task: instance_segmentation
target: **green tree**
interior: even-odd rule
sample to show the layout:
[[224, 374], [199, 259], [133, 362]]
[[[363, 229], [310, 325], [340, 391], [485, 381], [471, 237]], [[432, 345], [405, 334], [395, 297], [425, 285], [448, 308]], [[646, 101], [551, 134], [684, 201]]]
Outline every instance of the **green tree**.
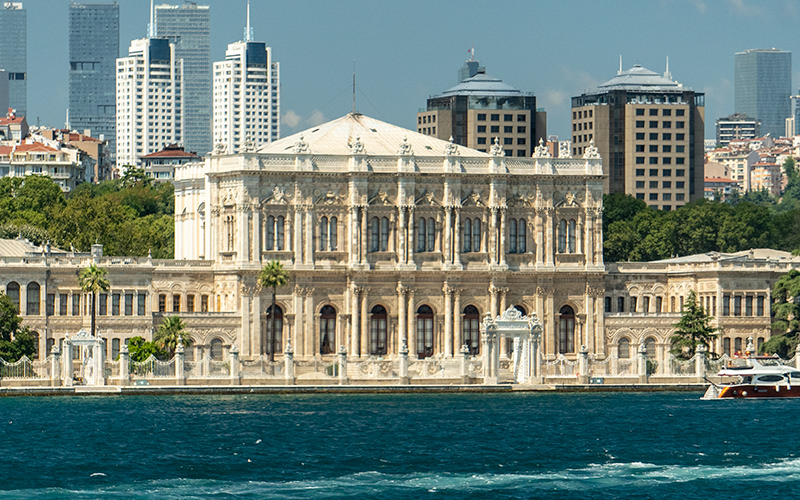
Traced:
[[272, 260], [262, 267], [258, 276], [258, 284], [263, 287], [268, 287], [272, 289], [272, 298], [269, 316], [271, 321], [271, 326], [267, 340], [269, 360], [273, 362], [274, 358], [273, 348], [276, 325], [276, 291], [277, 287], [285, 286], [288, 282], [290, 277], [288, 273], [279, 261]]
[[130, 360], [136, 362], [140, 363], [148, 359], [151, 355], [159, 359], [165, 357], [167, 354], [154, 343], [156, 342], [146, 341], [143, 337], [137, 336], [129, 339], [128, 345]]
[[191, 336], [185, 329], [185, 324], [179, 316], [170, 316], [164, 318], [158, 328], [153, 341], [156, 346], [160, 349], [167, 352], [170, 358], [174, 355], [178, 344], [183, 344], [186, 348], [192, 344]]
[[79, 276], [79, 281], [82, 292], [92, 293], [91, 312], [91, 332], [92, 336], [96, 336], [96, 308], [97, 294], [102, 291], [108, 291], [110, 287], [106, 269], [99, 267], [93, 262], [90, 266], [81, 270]]
[[761, 346], [761, 353], [777, 354], [785, 359], [792, 356], [798, 344], [798, 332], [800, 328], [800, 272], [793, 269], [783, 276], [773, 285], [771, 310], [772, 314], [772, 337]]
[[706, 313], [697, 301], [694, 291], [690, 291], [689, 295], [682, 309], [681, 319], [674, 325], [675, 329], [670, 339], [671, 345], [670, 353], [679, 358], [689, 359], [694, 356], [698, 345], [703, 345], [708, 349], [717, 335], [715, 334], [716, 328], [711, 325], [712, 317]]
[[16, 306], [8, 296], [0, 291], [0, 358], [8, 362], [13, 362], [18, 360], [24, 355], [32, 358], [35, 351], [35, 338], [30, 332], [28, 328], [22, 326], [22, 319], [18, 314]]

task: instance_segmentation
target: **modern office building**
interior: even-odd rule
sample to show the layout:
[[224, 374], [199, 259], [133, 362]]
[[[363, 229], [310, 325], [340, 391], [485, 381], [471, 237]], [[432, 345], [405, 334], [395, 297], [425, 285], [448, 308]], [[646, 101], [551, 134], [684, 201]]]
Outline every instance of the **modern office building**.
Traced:
[[753, 49], [735, 53], [735, 79], [734, 86], [735, 96], [734, 111], [759, 120], [761, 124], [761, 133], [779, 137], [784, 134], [786, 117], [791, 116], [791, 52], [773, 49]]
[[116, 175], [122, 174], [126, 165], [139, 165], [142, 156], [160, 150], [167, 145], [175, 143], [182, 144], [184, 117], [182, 111], [182, 89], [183, 85], [182, 70], [182, 61], [176, 57], [175, 45], [166, 38], [151, 37], [131, 41], [129, 56], [117, 59], [116, 86]]
[[223, 145], [228, 152], [236, 153], [248, 146], [253, 148], [278, 139], [280, 134], [279, 63], [272, 60], [271, 48], [263, 42], [252, 41], [248, 7], [248, 19], [243, 41], [236, 42], [228, 45], [225, 60], [213, 63], [213, 141], [216, 146]]
[[760, 121], [740, 113], [736, 113], [727, 117], [718, 119], [715, 124], [716, 132], [716, 143], [717, 147], [727, 147], [731, 140], [754, 139], [760, 136]]
[[572, 98], [572, 155], [580, 155], [593, 144], [599, 150], [607, 176], [604, 187], [606, 193], [626, 193], [644, 201], [654, 208], [670, 210], [703, 197], [704, 113], [704, 94], [693, 90], [673, 80], [668, 70], [660, 75], [639, 65], [626, 70], [621, 69], [616, 76], [593, 90]]
[[68, 127], [82, 132], [89, 131], [92, 136], [107, 141], [107, 151], [113, 160], [115, 152], [116, 60], [119, 56], [119, 7], [117, 3], [109, 4], [87, 4], [72, 2], [69, 6], [69, 118]]
[[427, 99], [427, 108], [417, 114], [417, 132], [447, 140], [452, 137], [455, 143], [487, 153], [496, 140], [502, 146], [506, 156], [529, 157], [540, 140], [546, 138], [546, 112], [537, 110], [535, 94], [523, 92], [487, 74], [477, 61], [469, 60], [459, 72], [459, 76], [472, 74], [457, 85], [436, 96]]
[[[8, 88], [9, 100], [8, 107], [15, 109], [18, 116], [25, 116], [27, 112], [27, 13], [23, 6], [22, 2], [3, 2], [0, 6], [0, 69], [5, 69], [9, 83]], [[4, 113], [5, 108], [0, 111]]]
[[175, 46], [175, 58], [183, 60], [184, 84], [183, 88], [184, 104], [183, 108], [185, 128], [183, 132], [183, 145], [187, 151], [193, 151], [202, 155], [211, 150], [212, 146], [211, 134], [212, 120], [212, 79], [210, 45], [210, 10], [208, 6], [198, 5], [194, 2], [186, 2], [180, 5], [170, 5], [164, 4], [155, 6], [155, 32], [158, 37], [167, 37]]

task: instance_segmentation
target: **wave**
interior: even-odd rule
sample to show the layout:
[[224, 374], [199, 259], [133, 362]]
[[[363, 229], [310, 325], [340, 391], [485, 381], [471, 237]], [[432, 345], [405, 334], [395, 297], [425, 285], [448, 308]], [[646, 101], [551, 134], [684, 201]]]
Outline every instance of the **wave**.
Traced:
[[143, 499], [228, 498], [254, 498], [276, 500], [293, 500], [299, 498], [314, 498], [321, 499], [379, 497], [384, 498], [415, 498], [437, 492], [445, 498], [464, 498], [464, 493], [473, 493], [477, 498], [502, 492], [511, 498], [526, 497], [533, 493], [543, 494], [560, 492], [575, 493], [599, 490], [640, 492], [665, 486], [673, 487], [692, 482], [701, 481], [724, 485], [727, 489], [739, 483], [750, 484], [754, 482], [784, 483], [794, 489], [800, 482], [800, 458], [788, 458], [770, 464], [727, 466], [699, 465], [666, 465], [642, 462], [591, 464], [585, 467], [558, 471], [523, 473], [487, 473], [465, 474], [443, 473], [397, 474], [369, 471], [332, 478], [289, 481], [273, 481], [194, 479], [189, 478], [140, 481], [123, 484], [96, 484], [74, 489], [50, 488], [1, 491], [2, 498], [12, 500], [23, 500], [47, 498], [84, 499], [107, 498]]

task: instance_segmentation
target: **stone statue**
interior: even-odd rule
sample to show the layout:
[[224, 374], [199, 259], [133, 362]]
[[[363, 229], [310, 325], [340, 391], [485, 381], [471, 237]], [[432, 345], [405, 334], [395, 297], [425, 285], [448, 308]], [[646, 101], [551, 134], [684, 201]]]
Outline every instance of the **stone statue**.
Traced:
[[493, 156], [502, 156], [504, 155], [502, 146], [500, 145], [499, 138], [495, 137], [491, 148], [490, 153]]
[[584, 159], [601, 159], [598, 149], [595, 147], [593, 138], [592, 140], [591, 138], [589, 146], [586, 149], [583, 156]]

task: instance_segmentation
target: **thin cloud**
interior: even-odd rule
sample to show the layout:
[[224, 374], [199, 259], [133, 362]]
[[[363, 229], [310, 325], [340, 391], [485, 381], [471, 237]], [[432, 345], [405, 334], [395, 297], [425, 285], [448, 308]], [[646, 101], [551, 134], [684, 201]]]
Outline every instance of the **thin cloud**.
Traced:
[[301, 121], [301, 117], [296, 113], [292, 109], [283, 114], [282, 119], [282, 123], [292, 129], [295, 129]]

